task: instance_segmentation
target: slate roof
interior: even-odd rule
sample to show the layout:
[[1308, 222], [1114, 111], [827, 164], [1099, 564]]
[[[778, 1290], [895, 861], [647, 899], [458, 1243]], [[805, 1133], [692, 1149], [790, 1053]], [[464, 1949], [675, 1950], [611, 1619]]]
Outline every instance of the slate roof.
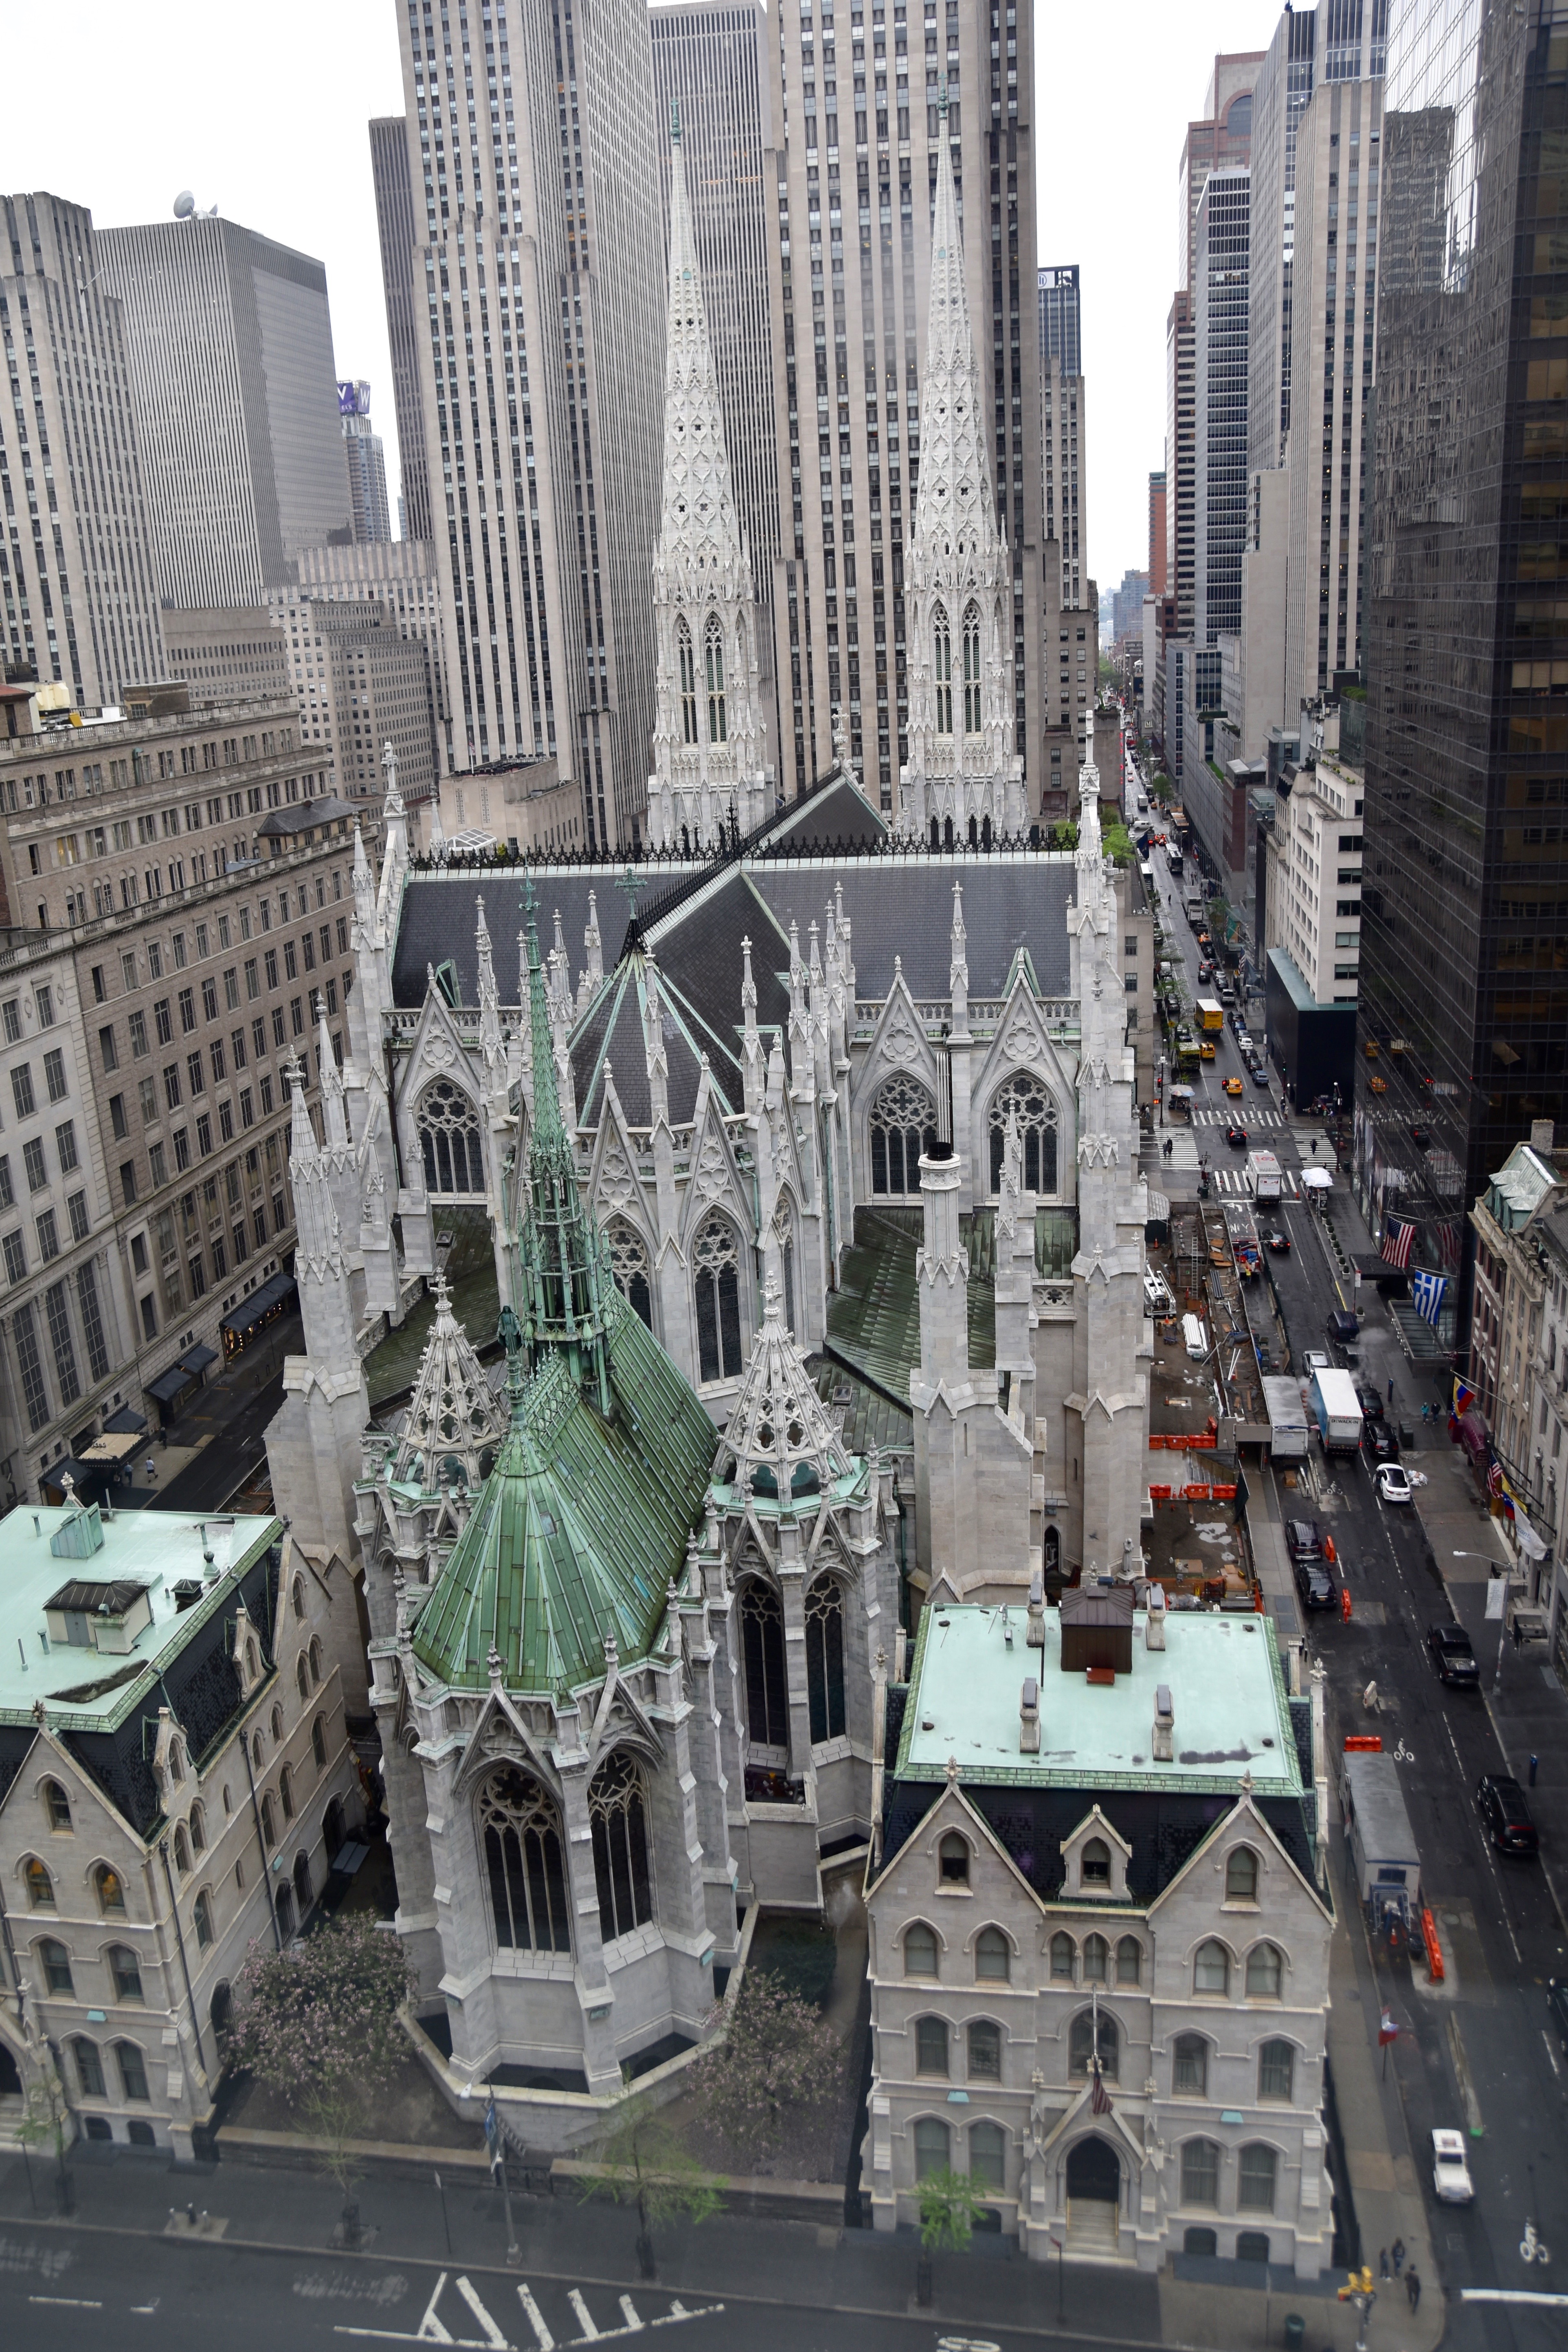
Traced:
[[805, 851], [820, 843], [826, 849], [842, 844], [872, 845], [889, 837], [889, 822], [843, 773], [835, 772], [829, 781], [807, 798], [790, 803], [773, 823], [763, 825], [753, 837], [761, 846], [774, 852], [786, 848]]
[[942, 856], [923, 852], [874, 860], [808, 860], [755, 866], [751, 878], [787, 940], [791, 919], [798, 922], [804, 956], [811, 920], [824, 925], [826, 906], [841, 882], [860, 998], [882, 998], [892, 985], [895, 956], [901, 956], [904, 979], [917, 1000], [948, 996], [953, 882], [963, 883], [970, 998], [1002, 996], [1016, 950], [1026, 948], [1046, 996], [1066, 995], [1070, 982], [1066, 917], [1076, 882], [1072, 861], [1028, 852]]
[[614, 1633], [623, 1665], [647, 1657], [661, 1637], [668, 1583], [683, 1567], [688, 1537], [700, 1523], [717, 1442], [715, 1428], [693, 1391], [629, 1306], [609, 1291], [607, 1340], [615, 1412], [607, 1421], [584, 1398], [563, 1353], [552, 1353], [521, 1391], [510, 1430], [414, 1632], [414, 1653], [447, 1687], [488, 1688], [489, 1648], [499, 1651], [508, 1690], [542, 1696], [577, 1688], [603, 1679], [605, 1635]]
[[[645, 1043], [648, 971], [646, 954], [637, 950], [622, 962], [574, 1033], [572, 1050], [580, 1126], [597, 1126], [604, 1106], [603, 1074], [607, 1059], [623, 1109], [633, 1127], [647, 1128], [652, 1121]], [[675, 975], [659, 964], [658, 990], [671, 1119], [679, 1125], [692, 1118], [703, 1055], [709, 1059], [714, 1080], [730, 1111], [743, 1108], [743, 1080], [735, 1045], [736, 1024], [725, 1034], [711, 1027]], [[733, 1000], [739, 1008], [741, 961], [737, 949]]]

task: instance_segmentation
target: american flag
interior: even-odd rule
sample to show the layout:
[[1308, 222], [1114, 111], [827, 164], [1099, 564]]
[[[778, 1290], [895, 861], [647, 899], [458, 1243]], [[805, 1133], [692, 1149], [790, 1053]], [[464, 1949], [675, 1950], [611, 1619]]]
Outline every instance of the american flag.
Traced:
[[1403, 1270], [1407, 1267], [1416, 1228], [1413, 1222], [1390, 1218], [1385, 1223], [1381, 1254], [1385, 1261]]

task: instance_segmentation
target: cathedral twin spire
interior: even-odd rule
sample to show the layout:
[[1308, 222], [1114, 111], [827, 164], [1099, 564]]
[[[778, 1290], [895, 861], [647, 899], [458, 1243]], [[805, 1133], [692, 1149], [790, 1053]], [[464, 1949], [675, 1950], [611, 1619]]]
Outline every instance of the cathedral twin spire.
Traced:
[[699, 849], [735, 825], [746, 833], [768, 813], [753, 580], [734, 499], [714, 354], [703, 299], [678, 114], [671, 130], [669, 252], [661, 520], [653, 572], [657, 650], [657, 710], [648, 803], [649, 829], [656, 846]]

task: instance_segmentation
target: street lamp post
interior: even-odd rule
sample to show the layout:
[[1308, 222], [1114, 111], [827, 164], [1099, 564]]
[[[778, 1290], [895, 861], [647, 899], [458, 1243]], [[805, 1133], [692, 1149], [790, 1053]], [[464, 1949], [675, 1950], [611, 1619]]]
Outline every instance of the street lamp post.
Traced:
[[[1507, 1628], [1507, 1602], [1506, 1583], [1509, 1564], [1496, 1560], [1495, 1556], [1473, 1553], [1467, 1550], [1455, 1550], [1452, 1555], [1456, 1559], [1478, 1559], [1486, 1560], [1491, 1572], [1491, 1581], [1500, 1591], [1502, 1598], [1496, 1612], [1500, 1626], [1497, 1661], [1494, 1676], [1493, 1696], [1497, 1696], [1500, 1691]], [[1488, 1617], [1494, 1613], [1489, 1605]]]

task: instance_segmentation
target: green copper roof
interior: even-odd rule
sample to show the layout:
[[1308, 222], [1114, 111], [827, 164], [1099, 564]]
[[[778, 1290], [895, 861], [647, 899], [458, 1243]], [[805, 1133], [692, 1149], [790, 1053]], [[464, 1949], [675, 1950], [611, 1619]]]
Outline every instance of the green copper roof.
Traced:
[[504, 1685], [512, 1693], [542, 1695], [578, 1688], [603, 1677], [605, 1636], [614, 1633], [622, 1664], [646, 1658], [661, 1636], [668, 1581], [681, 1571], [689, 1535], [700, 1522], [717, 1441], [712, 1423], [689, 1385], [618, 1292], [609, 1286], [605, 1307], [612, 1411], [606, 1419], [581, 1392], [565, 1351], [549, 1351], [521, 1391], [511, 1429], [416, 1628], [413, 1650], [425, 1667], [448, 1686], [485, 1688], [492, 1644], [502, 1659]]

